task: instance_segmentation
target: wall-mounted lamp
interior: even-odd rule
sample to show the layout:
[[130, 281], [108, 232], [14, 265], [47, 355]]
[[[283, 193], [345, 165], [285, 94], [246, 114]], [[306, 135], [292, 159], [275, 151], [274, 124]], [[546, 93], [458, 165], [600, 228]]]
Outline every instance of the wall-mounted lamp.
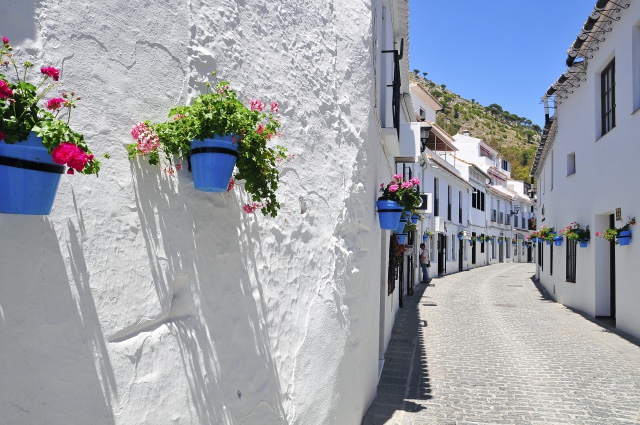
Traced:
[[422, 126], [421, 125], [420, 130], [421, 151], [422, 152], [424, 152], [426, 148], [429, 139], [431, 127], [429, 126]]
[[515, 204], [514, 210], [510, 211], [510, 215], [518, 215], [520, 209], [520, 205], [518, 203], [516, 206]]

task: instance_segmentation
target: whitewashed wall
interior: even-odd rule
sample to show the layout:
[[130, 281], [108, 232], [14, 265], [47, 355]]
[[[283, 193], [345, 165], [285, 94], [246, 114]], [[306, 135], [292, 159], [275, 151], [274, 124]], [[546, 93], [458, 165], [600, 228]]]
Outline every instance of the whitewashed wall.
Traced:
[[[374, 394], [378, 370], [381, 238], [375, 210], [380, 145], [373, 108], [371, 4], [363, 0], [320, 1], [178, 1], [116, 0], [104, 3], [79, 0], [11, 0], [0, 3], [0, 32], [40, 62], [62, 67], [62, 79], [83, 97], [71, 123], [86, 136], [95, 154], [110, 153], [99, 176], [64, 176], [50, 217], [0, 216], [0, 412], [5, 423], [90, 424], [358, 424]], [[279, 195], [283, 207], [277, 219], [245, 214], [241, 208], [246, 199], [241, 189], [225, 195], [196, 192], [188, 171], [172, 176], [142, 162], [128, 161], [124, 146], [131, 142], [129, 128], [137, 120], [163, 120], [173, 105], [188, 102], [204, 88], [199, 78], [214, 69], [244, 96], [281, 102], [283, 143], [297, 157], [283, 167]]]
[[[584, 311], [591, 315], [606, 316], [610, 314], [609, 289], [609, 242], [594, 235], [608, 227], [608, 216], [615, 213], [616, 208], [621, 208], [623, 221], [617, 221], [614, 226], [621, 227], [630, 215], [640, 219], [640, 201], [633, 183], [637, 177], [637, 144], [634, 136], [640, 132], [640, 117], [636, 108], [640, 105], [633, 97], [634, 93], [640, 93], [640, 43], [640, 33], [637, 25], [640, 20], [640, 3], [630, 2], [630, 7], [622, 12], [620, 21], [612, 23], [612, 31], [606, 34], [606, 40], [598, 44], [598, 49], [589, 62], [585, 81], [556, 108], [558, 131], [552, 148], [541, 167], [541, 173], [538, 179], [538, 227], [545, 225], [559, 229], [575, 221], [591, 228], [591, 241], [587, 248], [577, 248], [577, 274], [575, 283], [565, 281], [565, 246], [554, 248], [553, 275], [550, 275], [549, 247], [544, 247], [544, 270], [538, 270], [541, 282], [559, 302]], [[633, 235], [631, 245], [615, 248], [616, 274], [617, 328], [640, 337], [640, 311], [637, 306], [640, 295], [640, 287], [637, 283], [640, 269], [637, 259], [640, 252], [640, 227], [632, 227]], [[599, 100], [600, 96], [600, 73], [614, 56], [616, 63], [616, 127], [600, 138]], [[575, 174], [567, 175], [567, 156], [575, 152]]]

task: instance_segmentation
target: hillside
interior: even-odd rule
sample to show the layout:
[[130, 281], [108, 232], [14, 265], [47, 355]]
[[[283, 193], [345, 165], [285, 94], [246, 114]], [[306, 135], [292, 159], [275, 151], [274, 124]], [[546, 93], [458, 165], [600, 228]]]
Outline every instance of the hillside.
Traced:
[[512, 114], [505, 110], [498, 104], [484, 106], [478, 103], [474, 99], [468, 100], [463, 98], [447, 89], [445, 84], [438, 85], [425, 77], [420, 76], [420, 70], [415, 70], [410, 75], [411, 82], [419, 84], [443, 105], [444, 109], [437, 116], [437, 124], [446, 130], [449, 134], [454, 135], [465, 129], [469, 131], [471, 136], [482, 139], [500, 152], [511, 164], [512, 169], [511, 174], [514, 179], [529, 181], [529, 174], [542, 129], [529, 119]]

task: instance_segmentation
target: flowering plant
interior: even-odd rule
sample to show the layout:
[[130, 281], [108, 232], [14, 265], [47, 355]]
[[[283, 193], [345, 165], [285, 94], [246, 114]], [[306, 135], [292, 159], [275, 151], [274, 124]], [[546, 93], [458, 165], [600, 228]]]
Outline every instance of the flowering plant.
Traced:
[[553, 230], [553, 228], [550, 228], [546, 226], [542, 226], [538, 233], [537, 237], [542, 239], [546, 241], [552, 241], [555, 236], [557, 236], [557, 235]]
[[[275, 135], [282, 136], [278, 131], [280, 123], [275, 116], [279, 111], [278, 103], [274, 102], [269, 105], [259, 100], [249, 100], [249, 106], [242, 103], [226, 81], [219, 82], [213, 86], [207, 81], [207, 93], [199, 95], [190, 105], [173, 107], [169, 113], [170, 120], [161, 123], [141, 122], [135, 124], [131, 133], [136, 142], [127, 146], [130, 158], [140, 155], [146, 157], [151, 165], [160, 164], [161, 157], [168, 165], [167, 170], [172, 174], [174, 161], [177, 157], [176, 169], [180, 170], [182, 158], [188, 157], [191, 141], [207, 139], [224, 136], [232, 136], [233, 142], [238, 144], [238, 156], [235, 175], [230, 182], [228, 190], [232, 190], [239, 180], [244, 180], [245, 189], [255, 201], [244, 206], [244, 212], [251, 213], [258, 209], [265, 215], [276, 216], [280, 205], [277, 201], [275, 193], [279, 182], [279, 172], [277, 164], [287, 159], [287, 152], [285, 148], [278, 145], [271, 147], [267, 145]], [[215, 70], [211, 75], [215, 77]]]
[[36, 85], [26, 81], [28, 71], [35, 65], [29, 61], [24, 61], [22, 75], [14, 56], [13, 49], [8, 38], [2, 37], [1, 58], [1, 66], [8, 69], [12, 67], [15, 72], [14, 83], [4, 74], [0, 73], [0, 141], [9, 144], [25, 141], [33, 130], [45, 146], [56, 164], [69, 166], [67, 173], [72, 174], [76, 171], [86, 174], [93, 174], [99, 171], [100, 163], [89, 150], [83, 135], [69, 128], [71, 113], [80, 97], [73, 91], [68, 94], [63, 92], [60, 97], [49, 98], [45, 103], [46, 110], [39, 105], [44, 98], [56, 84], [60, 76], [60, 70], [50, 66], [41, 67], [42, 78]]
[[380, 190], [382, 193], [380, 199], [396, 201], [399, 204], [406, 210], [413, 212], [421, 203], [421, 199], [417, 190], [417, 185], [421, 184], [419, 179], [415, 178], [405, 181], [401, 174], [395, 174], [390, 182], [385, 187], [384, 183], [380, 183]]
[[628, 222], [623, 226], [619, 228], [609, 228], [602, 232], [596, 232], [596, 237], [600, 237], [605, 239], [611, 242], [615, 241], [616, 244], [618, 244], [617, 236], [623, 231], [628, 231], [631, 225], [635, 225], [636, 223], [635, 217], [629, 217]]
[[559, 235], [566, 237], [568, 241], [569, 240], [586, 241], [590, 240], [590, 232], [588, 224], [583, 230], [577, 222], [572, 222], [567, 226], [559, 231]]

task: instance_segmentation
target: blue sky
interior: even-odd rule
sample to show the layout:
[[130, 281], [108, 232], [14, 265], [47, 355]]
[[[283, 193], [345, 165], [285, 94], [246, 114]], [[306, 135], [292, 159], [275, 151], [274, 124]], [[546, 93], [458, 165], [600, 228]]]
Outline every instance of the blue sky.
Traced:
[[597, 0], [409, 0], [410, 14], [410, 29], [409, 44], [410, 70], [417, 69], [428, 73], [427, 77], [438, 84], [446, 84], [447, 88], [467, 99], [475, 98], [477, 102], [485, 106], [496, 103], [513, 114], [528, 118], [542, 127], [544, 123], [544, 109], [539, 100], [547, 89], [566, 69], [566, 52], [577, 36], [582, 26], [594, 7]]

